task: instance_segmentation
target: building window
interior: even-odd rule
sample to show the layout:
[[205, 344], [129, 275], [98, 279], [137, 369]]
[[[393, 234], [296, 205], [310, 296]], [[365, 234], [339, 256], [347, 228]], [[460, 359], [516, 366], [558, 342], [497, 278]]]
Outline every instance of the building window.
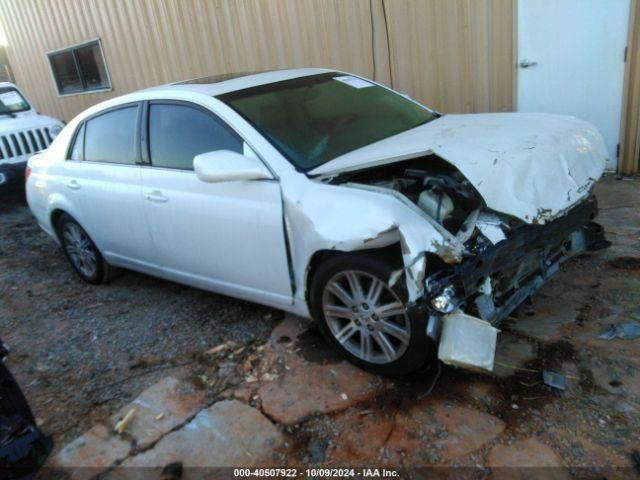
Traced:
[[59, 94], [62, 95], [111, 89], [111, 84], [100, 41], [96, 40], [48, 53], [52, 73]]

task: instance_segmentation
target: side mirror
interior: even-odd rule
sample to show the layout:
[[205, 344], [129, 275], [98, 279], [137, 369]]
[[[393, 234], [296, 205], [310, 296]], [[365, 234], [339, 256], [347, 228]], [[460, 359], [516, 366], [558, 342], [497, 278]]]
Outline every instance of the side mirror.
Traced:
[[218, 150], [197, 155], [194, 159], [193, 163], [195, 172], [200, 181], [211, 183], [244, 180], [256, 180], [268, 178], [272, 178], [271, 174], [259, 159], [245, 156], [239, 153], [227, 150]]

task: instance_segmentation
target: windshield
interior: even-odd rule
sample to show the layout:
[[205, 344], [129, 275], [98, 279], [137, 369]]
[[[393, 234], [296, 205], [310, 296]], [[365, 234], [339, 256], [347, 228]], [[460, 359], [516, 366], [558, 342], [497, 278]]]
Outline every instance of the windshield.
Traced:
[[29, 110], [31, 108], [26, 99], [22, 96], [18, 90], [12, 87], [4, 87], [0, 89], [0, 114], [15, 113]]
[[308, 171], [346, 153], [418, 126], [437, 118], [437, 114], [392, 91], [359, 78], [339, 73], [329, 73], [292, 79], [232, 92], [217, 97], [246, 119], [286, 157], [298, 170]]

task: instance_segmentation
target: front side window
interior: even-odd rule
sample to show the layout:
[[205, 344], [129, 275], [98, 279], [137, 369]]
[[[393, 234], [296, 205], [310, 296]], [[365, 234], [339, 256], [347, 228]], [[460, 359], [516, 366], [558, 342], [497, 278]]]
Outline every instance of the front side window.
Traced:
[[100, 42], [95, 41], [55, 52], [48, 53], [51, 68], [58, 92], [60, 95], [110, 89], [111, 85]]
[[242, 153], [242, 139], [220, 120], [216, 119], [213, 115], [196, 108], [185, 105], [172, 103], [151, 103], [149, 111], [149, 135], [150, 157], [152, 166], [185, 170], [193, 170], [193, 158], [199, 154], [217, 150], [229, 150]]
[[437, 114], [392, 91], [362, 79], [339, 73], [326, 73], [287, 80], [223, 94], [218, 97], [247, 120], [289, 160], [298, 170], [308, 171], [349, 152], [416, 127], [437, 118]]
[[9, 114], [30, 110], [30, 105], [17, 89], [12, 87], [0, 88], [0, 115]]
[[132, 165], [136, 163], [136, 136], [137, 106], [131, 106], [111, 111], [89, 119], [85, 123], [84, 130], [84, 160], [90, 161]]

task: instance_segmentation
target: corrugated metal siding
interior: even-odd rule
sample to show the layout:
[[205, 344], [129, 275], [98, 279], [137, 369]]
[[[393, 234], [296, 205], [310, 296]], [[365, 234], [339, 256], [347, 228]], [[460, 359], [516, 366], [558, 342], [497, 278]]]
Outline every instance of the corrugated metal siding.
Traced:
[[625, 90], [623, 100], [623, 113], [621, 129], [620, 157], [618, 163], [618, 173], [627, 174], [634, 174], [640, 172], [640, 0], [632, 0], [627, 51], [627, 64], [625, 70]]
[[391, 57], [394, 87], [422, 99], [430, 99], [430, 104], [438, 110], [450, 112], [475, 112], [513, 109], [515, 57], [513, 24], [514, 6], [512, 0], [385, 0], [390, 34]]
[[[319, 66], [346, 70], [369, 77], [373, 76], [375, 47], [376, 79], [388, 83], [393, 76], [393, 86], [421, 101], [444, 111], [484, 111], [513, 109], [514, 83], [513, 18], [514, 0], [112, 0], [0, 0], [0, 14], [8, 37], [10, 61], [17, 81], [41, 111], [66, 120], [98, 101], [152, 85], [219, 73], [308, 66]], [[114, 91], [58, 97], [44, 52], [73, 45], [94, 38], [101, 39]], [[390, 73], [386, 33], [388, 29], [391, 64]]]

